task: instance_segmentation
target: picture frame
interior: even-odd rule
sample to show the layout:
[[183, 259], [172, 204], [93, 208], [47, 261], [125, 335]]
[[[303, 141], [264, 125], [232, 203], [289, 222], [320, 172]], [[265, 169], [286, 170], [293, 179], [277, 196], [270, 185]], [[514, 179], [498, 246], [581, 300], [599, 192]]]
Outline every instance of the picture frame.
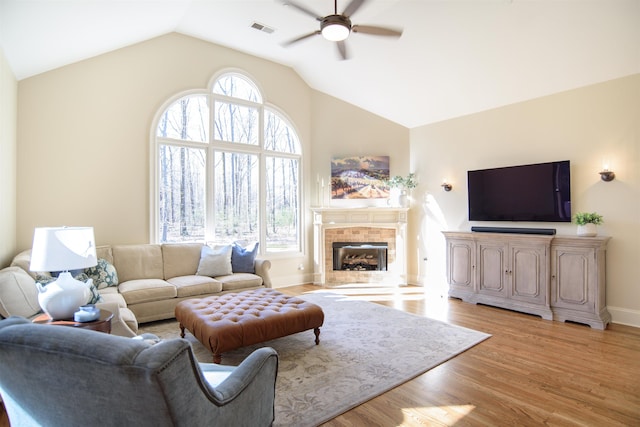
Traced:
[[331, 182], [330, 186], [331, 200], [368, 200], [389, 199], [390, 188], [386, 182], [389, 178], [389, 170], [390, 156], [352, 156], [350, 157], [334, 157], [331, 161]]

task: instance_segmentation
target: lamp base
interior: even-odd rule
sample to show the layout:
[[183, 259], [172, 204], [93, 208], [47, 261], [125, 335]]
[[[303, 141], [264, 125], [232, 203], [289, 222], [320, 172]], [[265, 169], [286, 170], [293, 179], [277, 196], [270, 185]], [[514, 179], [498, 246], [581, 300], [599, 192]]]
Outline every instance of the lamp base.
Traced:
[[74, 279], [69, 272], [64, 272], [59, 275], [59, 279], [44, 286], [37, 284], [39, 293], [38, 300], [40, 307], [54, 320], [73, 319], [74, 313], [78, 310], [80, 306], [85, 305], [89, 300], [91, 295], [89, 289], [92, 283], [91, 278], [87, 283]]

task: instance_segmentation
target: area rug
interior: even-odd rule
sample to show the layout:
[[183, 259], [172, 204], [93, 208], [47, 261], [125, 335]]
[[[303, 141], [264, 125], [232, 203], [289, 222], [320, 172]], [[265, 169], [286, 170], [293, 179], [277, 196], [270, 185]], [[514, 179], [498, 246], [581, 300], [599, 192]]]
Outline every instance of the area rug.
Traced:
[[[302, 298], [321, 306], [325, 314], [325, 322], [321, 329], [320, 344], [315, 346], [313, 331], [307, 331], [223, 354], [223, 364], [236, 365], [255, 349], [262, 346], [271, 346], [279, 353], [279, 367], [276, 385], [275, 426], [317, 426], [413, 378], [450, 359], [488, 338], [488, 334], [407, 313], [388, 307], [327, 292], [301, 295]], [[152, 333], [164, 339], [179, 337], [178, 323], [174, 320], [141, 325], [139, 333]], [[212, 354], [188, 332], [186, 337], [191, 343], [199, 361], [211, 363]]]

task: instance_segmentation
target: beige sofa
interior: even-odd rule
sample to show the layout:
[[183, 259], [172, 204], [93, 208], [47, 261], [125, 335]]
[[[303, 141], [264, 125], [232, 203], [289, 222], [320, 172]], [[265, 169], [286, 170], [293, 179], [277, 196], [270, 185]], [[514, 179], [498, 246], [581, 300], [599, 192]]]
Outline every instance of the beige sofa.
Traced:
[[[100, 307], [113, 312], [112, 334], [126, 336], [136, 336], [138, 329], [138, 323], [174, 318], [174, 309], [178, 302], [187, 299], [267, 287], [271, 287], [271, 282], [269, 277], [270, 261], [256, 258], [253, 263], [255, 273], [236, 273], [213, 277], [197, 275], [203, 244], [195, 243], [181, 243], [179, 244], [149, 244], [104, 246], [96, 248], [98, 259], [103, 259], [114, 266], [118, 279], [118, 285], [98, 289], [103, 301], [96, 304]], [[13, 314], [28, 317], [36, 315], [40, 310], [37, 300], [37, 289], [35, 283], [36, 274], [29, 271], [30, 250], [17, 254], [10, 267], [0, 270], [0, 314], [5, 316]]]

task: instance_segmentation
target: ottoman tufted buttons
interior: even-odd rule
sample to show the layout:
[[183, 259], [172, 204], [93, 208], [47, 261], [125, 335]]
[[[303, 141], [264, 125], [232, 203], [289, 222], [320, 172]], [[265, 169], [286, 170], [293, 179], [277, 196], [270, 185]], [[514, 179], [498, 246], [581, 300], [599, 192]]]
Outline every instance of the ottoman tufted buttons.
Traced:
[[296, 297], [290, 297], [272, 289], [259, 289], [237, 293], [232, 293], [199, 299], [193, 299], [182, 301], [176, 306], [175, 315], [180, 324], [181, 336], [184, 337], [185, 329], [189, 330], [200, 342], [212, 352], [215, 363], [220, 363], [222, 353], [241, 347], [259, 343], [291, 334], [313, 329], [315, 336], [315, 343], [319, 345], [319, 332], [324, 320], [324, 314], [320, 307]]

